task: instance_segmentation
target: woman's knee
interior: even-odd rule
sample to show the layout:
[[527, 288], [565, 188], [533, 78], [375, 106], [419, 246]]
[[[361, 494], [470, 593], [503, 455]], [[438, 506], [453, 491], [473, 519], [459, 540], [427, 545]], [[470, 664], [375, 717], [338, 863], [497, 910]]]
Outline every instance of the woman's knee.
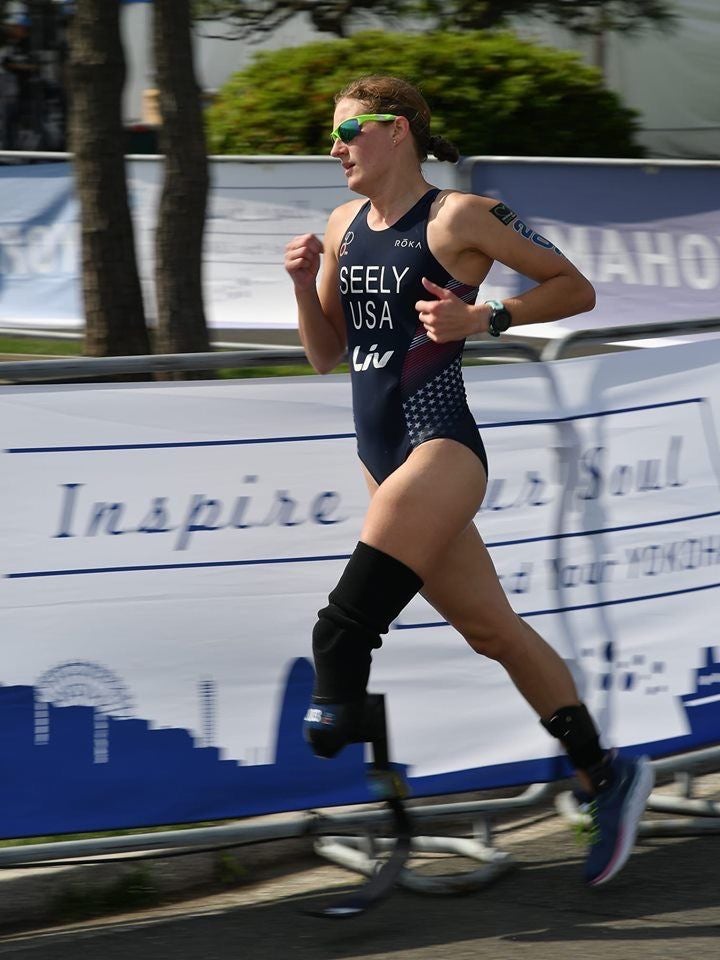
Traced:
[[522, 646], [524, 642], [523, 633], [519, 619], [515, 622], [509, 620], [483, 624], [479, 626], [474, 626], [463, 633], [464, 638], [473, 651], [489, 659], [502, 663], [512, 659]]

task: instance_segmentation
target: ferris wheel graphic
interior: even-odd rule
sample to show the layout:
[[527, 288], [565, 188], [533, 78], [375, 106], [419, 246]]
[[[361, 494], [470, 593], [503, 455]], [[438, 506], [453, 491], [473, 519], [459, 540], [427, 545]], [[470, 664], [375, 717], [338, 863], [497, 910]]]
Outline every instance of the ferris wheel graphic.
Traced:
[[90, 706], [107, 715], [118, 717], [130, 717], [132, 706], [132, 698], [126, 685], [115, 673], [100, 664], [89, 661], [68, 661], [44, 672], [36, 683], [37, 698], [57, 706]]
[[132, 698], [126, 684], [112, 671], [100, 664], [89, 661], [68, 661], [48, 670], [37, 680], [35, 698], [35, 733], [34, 740], [36, 745], [49, 744], [51, 736], [50, 707], [64, 707], [81, 706], [94, 708], [93, 757], [95, 763], [107, 763], [109, 758], [108, 718], [124, 719], [132, 716]]

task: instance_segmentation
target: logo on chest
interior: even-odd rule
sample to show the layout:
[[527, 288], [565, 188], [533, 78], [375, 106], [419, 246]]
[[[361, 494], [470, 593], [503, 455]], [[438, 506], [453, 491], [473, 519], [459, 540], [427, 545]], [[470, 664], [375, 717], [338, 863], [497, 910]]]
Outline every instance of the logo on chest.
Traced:
[[352, 360], [353, 370], [358, 373], [367, 371], [371, 366], [376, 369], [381, 369], [385, 367], [393, 355], [394, 351], [390, 350], [383, 353], [377, 350], [379, 344], [372, 344], [369, 351], [364, 358], [361, 355], [361, 348], [357, 345], [353, 351]]
[[421, 241], [412, 240], [407, 238], [395, 241], [395, 247], [423, 250]]
[[354, 232], [348, 231], [345, 235], [343, 240], [339, 249], [339, 257], [345, 256], [348, 252], [348, 248], [354, 239]]

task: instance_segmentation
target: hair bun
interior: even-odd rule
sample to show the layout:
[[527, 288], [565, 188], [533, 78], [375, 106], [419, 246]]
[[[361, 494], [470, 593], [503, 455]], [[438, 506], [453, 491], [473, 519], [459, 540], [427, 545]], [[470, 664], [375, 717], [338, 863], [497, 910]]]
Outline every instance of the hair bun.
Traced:
[[428, 141], [428, 149], [439, 161], [457, 162], [460, 156], [459, 151], [453, 142], [442, 136], [438, 135], [431, 135]]

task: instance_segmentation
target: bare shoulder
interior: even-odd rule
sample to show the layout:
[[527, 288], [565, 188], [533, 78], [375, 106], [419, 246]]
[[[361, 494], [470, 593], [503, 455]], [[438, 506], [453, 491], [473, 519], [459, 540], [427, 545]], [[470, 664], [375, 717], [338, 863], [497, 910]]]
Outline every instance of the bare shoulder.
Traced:
[[493, 217], [497, 221], [507, 224], [516, 216], [506, 205], [493, 198], [474, 194], [458, 190], [443, 190], [435, 200], [438, 222], [450, 229], [456, 229], [466, 223], [472, 223], [477, 224], [478, 218]]
[[443, 202], [437, 217], [440, 232], [451, 238], [455, 247], [479, 251], [493, 259], [498, 259], [507, 264], [507, 256], [515, 259], [519, 256], [524, 266], [526, 258], [523, 253], [529, 239], [538, 250], [551, 251], [556, 255], [560, 253], [549, 240], [529, 228], [513, 209], [499, 199], [457, 191], [447, 191], [447, 196], [440, 195], [437, 199]]
[[328, 220], [333, 221], [349, 223], [354, 217], [367, 200], [364, 198], [354, 198], [334, 208]]
[[346, 202], [335, 208], [331, 213], [328, 220], [325, 237], [325, 243], [326, 249], [338, 247], [346, 230], [366, 201], [365, 199], [357, 198]]

